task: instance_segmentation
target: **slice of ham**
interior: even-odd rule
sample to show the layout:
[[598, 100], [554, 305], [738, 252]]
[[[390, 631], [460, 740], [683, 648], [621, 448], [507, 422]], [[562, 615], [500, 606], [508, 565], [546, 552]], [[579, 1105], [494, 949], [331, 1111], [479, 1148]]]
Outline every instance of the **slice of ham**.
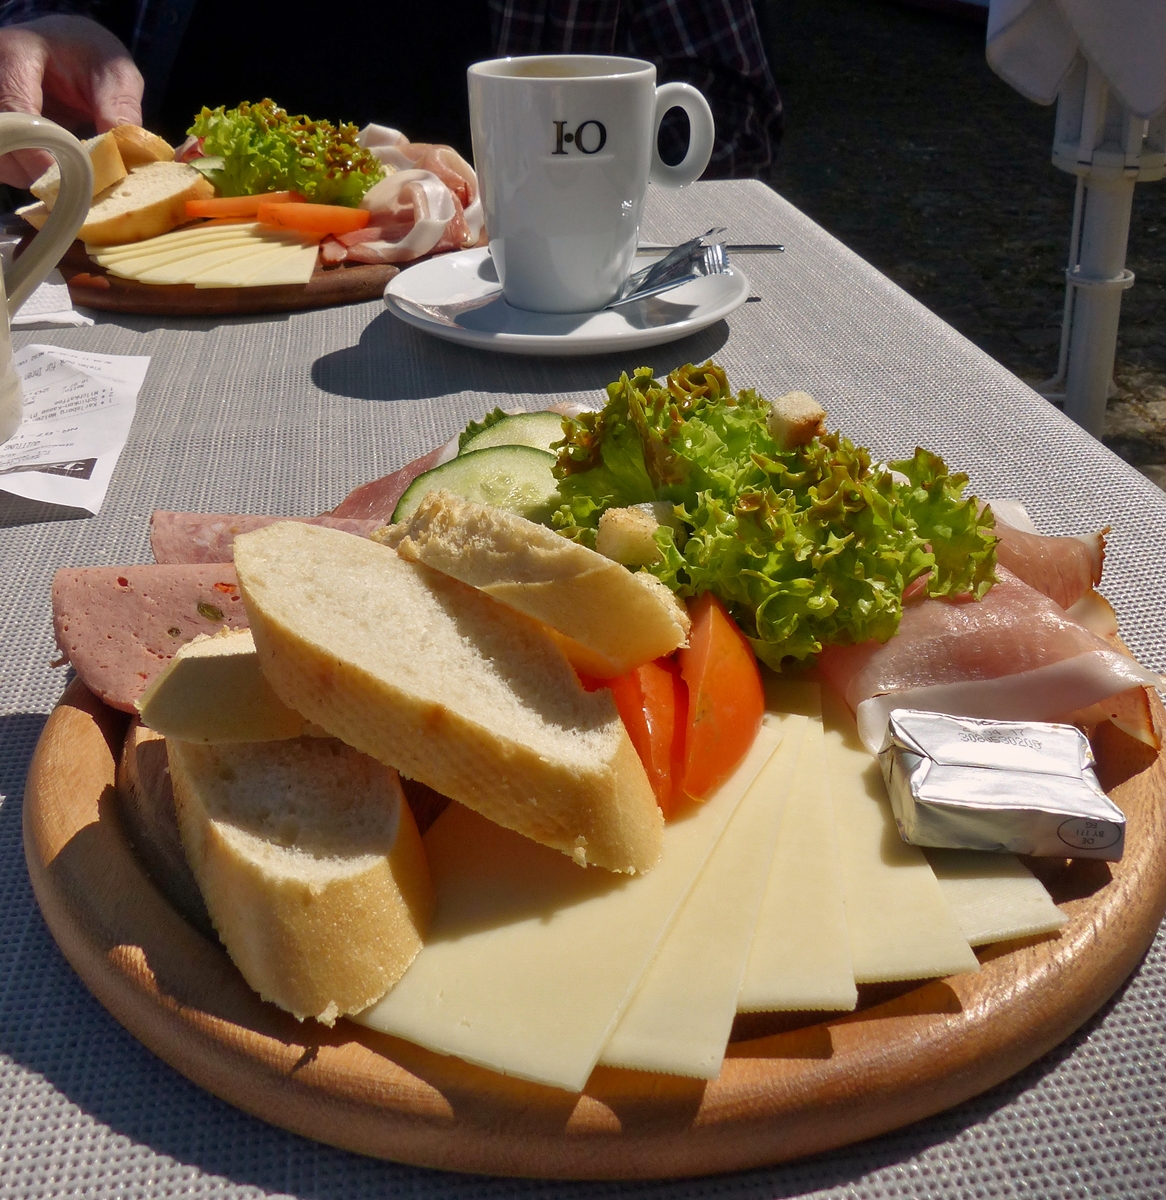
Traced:
[[112, 707], [134, 713], [134, 703], [180, 647], [200, 634], [213, 634], [224, 628], [247, 628], [248, 622], [232, 564], [182, 565], [144, 565], [61, 569], [55, 574], [52, 590], [53, 621], [57, 643], [89, 690]]
[[1064, 608], [1069, 608], [1101, 581], [1105, 553], [1105, 532], [1082, 536], [1050, 537], [1018, 530], [999, 521], [995, 531], [998, 538], [997, 559], [1001, 565]]
[[350, 248], [348, 258], [368, 262], [399, 262], [418, 258], [433, 251], [442, 239], [447, 227], [458, 215], [459, 205], [450, 189], [432, 172], [418, 169], [396, 171], [373, 186], [362, 200], [360, 206], [371, 213], [369, 225], [398, 224], [410, 209], [413, 223], [408, 233], [397, 241], [366, 242]]
[[243, 514], [202, 513], [156, 510], [151, 516], [150, 535], [151, 548], [156, 562], [162, 564], [197, 563], [228, 563], [233, 561], [233, 541], [236, 536], [281, 521], [293, 521], [329, 527], [366, 538], [383, 523], [377, 519], [355, 519], [331, 516], [301, 517]]
[[927, 598], [905, 606], [898, 633], [884, 644], [870, 642], [850, 647], [828, 647], [818, 658], [823, 676], [855, 712], [863, 741], [873, 754], [879, 749], [891, 708], [905, 707], [987, 718], [1033, 720], [1063, 719], [1128, 690], [1162, 683], [1162, 679], [1069, 617], [1061, 607], [1002, 567], [997, 568], [998, 582], [981, 601], [952, 602]]
[[396, 471], [358, 487], [326, 515], [337, 517], [375, 520], [379, 523], [389, 522], [397, 503], [408, 487], [419, 475], [457, 456], [457, 438], [412, 461]]

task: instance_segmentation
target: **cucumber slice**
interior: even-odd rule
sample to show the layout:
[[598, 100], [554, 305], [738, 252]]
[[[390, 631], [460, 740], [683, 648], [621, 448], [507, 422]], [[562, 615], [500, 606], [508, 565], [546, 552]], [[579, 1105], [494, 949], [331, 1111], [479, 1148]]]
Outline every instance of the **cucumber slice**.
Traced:
[[491, 447], [508, 445], [527, 446], [549, 451], [551, 443], [563, 440], [562, 417], [555, 413], [543, 411], [506, 416], [495, 424], [473, 436], [459, 452], [459, 456]]
[[557, 482], [551, 472], [557, 458], [548, 451], [522, 445], [502, 445], [463, 453], [454, 459], [418, 476], [402, 495], [392, 515], [393, 524], [405, 520], [414, 512], [423, 497], [431, 491], [446, 489], [466, 499], [504, 509], [537, 522], [544, 522], [558, 502]]

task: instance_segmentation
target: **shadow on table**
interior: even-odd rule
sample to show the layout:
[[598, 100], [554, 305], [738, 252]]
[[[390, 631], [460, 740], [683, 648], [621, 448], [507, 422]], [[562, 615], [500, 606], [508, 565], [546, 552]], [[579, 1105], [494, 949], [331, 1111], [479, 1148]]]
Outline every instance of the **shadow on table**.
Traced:
[[0, 528], [13, 528], [24, 525], [63, 520], [76, 520], [88, 518], [92, 515], [85, 509], [41, 502], [0, 491]]
[[384, 312], [367, 325], [357, 345], [321, 356], [312, 365], [312, 381], [324, 392], [363, 400], [390, 401], [429, 399], [469, 391], [546, 394], [599, 391], [623, 371], [650, 364], [659, 375], [688, 362], [701, 362], [717, 353], [728, 339], [729, 327], [723, 320], [687, 338], [659, 346], [584, 357], [531, 357], [487, 352], [446, 342], [425, 334]]

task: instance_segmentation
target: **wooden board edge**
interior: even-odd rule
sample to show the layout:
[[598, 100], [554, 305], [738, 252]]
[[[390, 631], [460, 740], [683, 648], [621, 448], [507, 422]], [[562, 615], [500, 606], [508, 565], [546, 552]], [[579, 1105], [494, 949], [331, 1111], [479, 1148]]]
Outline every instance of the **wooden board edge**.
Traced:
[[[115, 768], [118, 719], [75, 681], [47, 723], [29, 773], [25, 804], [25, 838], [30, 877], [47, 923], [70, 963], [105, 1007], [144, 1044], [200, 1086], [266, 1121], [345, 1149], [425, 1166], [500, 1175], [586, 1179], [668, 1178], [774, 1164], [876, 1136], [960, 1103], [1011, 1076], [1069, 1035], [1106, 1001], [1146, 951], [1166, 906], [1165, 818], [1161, 804], [1131, 802], [1132, 837], [1155, 850], [1119, 863], [1113, 878], [1132, 905], [1116, 930], [1113, 899], [1099, 917], [1097, 896], [1071, 902], [1071, 922], [1060, 938], [991, 959], [982, 973], [926, 984], [897, 1001], [790, 1036], [739, 1044], [714, 1084], [600, 1068], [579, 1098], [494, 1074], [342, 1022], [332, 1032], [302, 1026], [249, 991], [224, 954], [181, 920], [145, 875], [129, 847], [108, 794]], [[88, 819], [49, 828], [69, 758], [86, 759], [91, 767], [65, 789], [88, 805]], [[146, 953], [100, 918], [156, 924]], [[1035, 994], [1046, 996], [1039, 1037], [1020, 1008]], [[192, 1003], [182, 966], [199, 963], [204, 1003]], [[992, 982], [1015, 998], [1004, 1016], [989, 1003]], [[1101, 943], [1109, 949], [1088, 981], [1082, 974]], [[117, 862], [109, 887], [92, 874], [95, 857], [107, 872]], [[1163, 763], [1152, 767], [1154, 794], [1163, 795]], [[75, 844], [77, 838], [101, 840], [101, 854]]]

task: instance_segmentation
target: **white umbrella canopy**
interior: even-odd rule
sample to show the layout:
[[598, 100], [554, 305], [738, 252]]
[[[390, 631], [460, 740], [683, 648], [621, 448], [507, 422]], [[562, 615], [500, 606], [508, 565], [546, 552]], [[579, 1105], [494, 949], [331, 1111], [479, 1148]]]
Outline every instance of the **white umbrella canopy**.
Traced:
[[1166, 175], [1166, 0], [990, 0], [986, 49], [988, 64], [1010, 85], [1039, 104], [1059, 103], [1052, 161], [1078, 179], [1070, 248], [1059, 373], [1045, 388], [1064, 395], [1066, 414], [1093, 434], [1100, 435], [1112, 378], [1122, 291], [1135, 282], [1125, 263], [1134, 184]]

